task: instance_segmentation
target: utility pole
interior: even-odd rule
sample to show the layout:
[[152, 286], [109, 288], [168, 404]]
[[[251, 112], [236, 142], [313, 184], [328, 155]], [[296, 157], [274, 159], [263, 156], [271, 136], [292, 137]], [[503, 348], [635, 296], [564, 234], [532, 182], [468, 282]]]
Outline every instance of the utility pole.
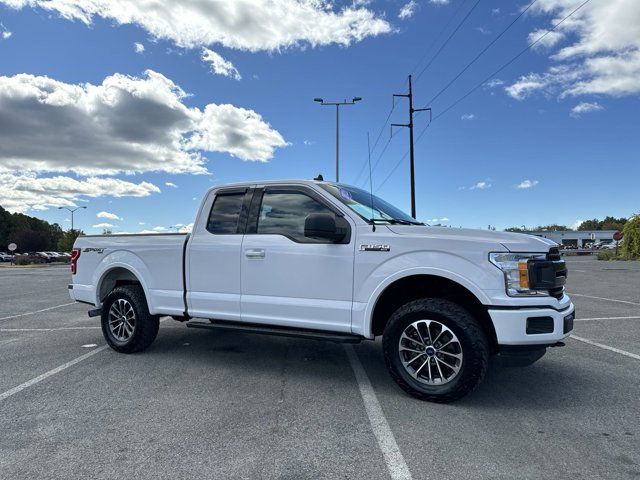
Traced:
[[58, 207], [58, 209], [65, 209], [71, 212], [71, 229], [73, 232], [74, 228], [74, 213], [79, 209], [85, 209], [88, 207], [84, 206], [80, 206], [73, 209], [72, 209], [68, 207]]
[[405, 127], [409, 128], [410, 158], [410, 179], [411, 201], [411, 214], [413, 218], [416, 218], [415, 189], [415, 178], [414, 155], [414, 126], [413, 117], [414, 113], [422, 111], [429, 111], [431, 114], [431, 108], [425, 108], [413, 109], [412, 75], [408, 75], [408, 79], [409, 85], [407, 94], [394, 94], [393, 97], [404, 97], [409, 99], [409, 124], [391, 124], [391, 129], [393, 126], [400, 127]]
[[339, 107], [345, 105], [353, 105], [357, 102], [363, 99], [360, 97], [354, 97], [349, 103], [345, 100], [342, 102], [326, 102], [321, 98], [315, 98], [314, 101], [320, 103], [320, 105], [327, 105], [336, 107], [336, 182], [339, 182]]

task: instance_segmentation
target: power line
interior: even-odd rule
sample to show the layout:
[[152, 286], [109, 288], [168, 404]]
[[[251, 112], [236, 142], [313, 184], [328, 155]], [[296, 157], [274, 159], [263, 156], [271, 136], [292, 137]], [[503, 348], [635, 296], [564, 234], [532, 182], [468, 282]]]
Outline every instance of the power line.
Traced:
[[[392, 107], [389, 112], [384, 123], [381, 128], [370, 152], [371, 153], [374, 151], [378, 143], [385, 128], [388, 123], [395, 108], [395, 102], [393, 102]], [[358, 182], [368, 162], [365, 160], [355, 180], [354, 179], [354, 184], [358, 184]]]
[[453, 78], [439, 91], [426, 103], [431, 104], [436, 99], [445, 91], [470, 67], [487, 51], [521, 18], [538, 0], [533, 0], [525, 9], [521, 11], [519, 15], [488, 44]]
[[488, 81], [510, 65], [521, 56], [555, 30], [569, 18], [591, 1], [592, 0], [586, 0], [552, 27], [534, 41], [530, 43], [522, 50], [508, 61], [462, 96], [455, 101], [433, 118], [434, 121], [442, 116], [474, 92]]
[[413, 73], [419, 66], [422, 62], [428, 55], [440, 39], [458, 13], [460, 11], [467, 1], [468, 0], [463, 0], [458, 6], [458, 7], [449, 18], [444, 26], [437, 35], [428, 48], [416, 64], [411, 71]]
[[[530, 44], [479, 83], [470, 90], [447, 107], [434, 117], [431, 122], [424, 127], [416, 139], [416, 143], [421, 139], [433, 122], [444, 115], [459, 103], [473, 93], [484, 84], [511, 64], [521, 56], [555, 30], [569, 18], [592, 0], [586, 0], [561, 20]], [[383, 186], [407, 157], [410, 151], [407, 151], [394, 166], [385, 179], [378, 186], [376, 192], [380, 190]]]
[[445, 41], [424, 68], [420, 71], [416, 77], [416, 81], [420, 79], [420, 78], [427, 69], [439, 55], [457, 32], [462, 26], [480, 2], [482, 0], [476, 0], [475, 4], [471, 8], [463, 18]]

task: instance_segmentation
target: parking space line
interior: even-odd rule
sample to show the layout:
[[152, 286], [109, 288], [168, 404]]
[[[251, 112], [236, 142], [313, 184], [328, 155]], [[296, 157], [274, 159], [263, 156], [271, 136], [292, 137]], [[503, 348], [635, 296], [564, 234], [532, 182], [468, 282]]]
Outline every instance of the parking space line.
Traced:
[[579, 322], [586, 321], [609, 320], [619, 320], [636, 319], [640, 319], [640, 316], [625, 316], [621, 317], [605, 317], [583, 318], [577, 318], [573, 321]]
[[70, 361], [32, 379], [0, 394], [0, 401], [4, 400], [9, 397], [46, 379], [70, 367], [79, 363], [108, 348], [108, 344], [95, 349]]
[[345, 345], [345, 349], [356, 378], [360, 392], [372, 429], [384, 458], [385, 463], [390, 475], [393, 480], [411, 480], [412, 476], [397, 443], [368, 377], [354, 349], [351, 345]]
[[640, 355], [632, 353], [606, 345], [587, 339], [573, 335], [571, 335], [571, 338], [575, 339], [581, 342], [594, 346], [607, 350], [638, 360], [640, 360]]
[[607, 298], [603, 297], [593, 296], [581, 294], [573, 293], [569, 293], [569, 296], [582, 297], [588, 298], [608, 301], [627, 304], [640, 306], [640, 302], [635, 302], [623, 300]]
[[75, 330], [98, 329], [102, 328], [98, 326], [85, 326], [83, 327], [70, 327], [48, 328], [0, 328], [0, 332], [31, 332], [29, 331], [38, 332], [45, 332], [67, 330]]
[[14, 315], [0, 318], [0, 322], [2, 320], [6, 320], [35, 314], [44, 312], [63, 307], [72, 305], [76, 303], [77, 302], [71, 302], [64, 304], [55, 306], [31, 312], [28, 312]]

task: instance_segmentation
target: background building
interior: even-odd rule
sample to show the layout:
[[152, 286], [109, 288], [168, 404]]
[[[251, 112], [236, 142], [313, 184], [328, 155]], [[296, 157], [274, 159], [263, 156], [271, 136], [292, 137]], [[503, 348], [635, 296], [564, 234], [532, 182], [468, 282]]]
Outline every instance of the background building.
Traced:
[[602, 241], [602, 242], [609, 243], [613, 241], [613, 235], [616, 230], [595, 230], [573, 231], [569, 230], [565, 231], [552, 231], [543, 230], [539, 231], [529, 231], [525, 233], [550, 239], [561, 245], [573, 246], [580, 248], [585, 246], [585, 244]]

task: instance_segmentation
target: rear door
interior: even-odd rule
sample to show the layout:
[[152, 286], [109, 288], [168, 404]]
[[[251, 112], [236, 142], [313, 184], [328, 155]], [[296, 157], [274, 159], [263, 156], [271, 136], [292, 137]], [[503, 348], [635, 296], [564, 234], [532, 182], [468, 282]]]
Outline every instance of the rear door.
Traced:
[[240, 278], [242, 238], [246, 224], [251, 196], [251, 188], [243, 188], [216, 190], [214, 197], [203, 206], [203, 213], [208, 212], [207, 218], [197, 220], [188, 249], [188, 292], [189, 314], [194, 317], [240, 321], [240, 301], [241, 289]]
[[[354, 248], [353, 227], [339, 210], [310, 187], [269, 186], [263, 189], [257, 189], [252, 201], [247, 230], [242, 243], [241, 271], [242, 281], [242, 320], [246, 322], [345, 332], [351, 332], [351, 318]], [[311, 213], [333, 213], [340, 223], [348, 228], [349, 233], [344, 243], [331, 243], [325, 240], [311, 239], [304, 236], [304, 220]]]

